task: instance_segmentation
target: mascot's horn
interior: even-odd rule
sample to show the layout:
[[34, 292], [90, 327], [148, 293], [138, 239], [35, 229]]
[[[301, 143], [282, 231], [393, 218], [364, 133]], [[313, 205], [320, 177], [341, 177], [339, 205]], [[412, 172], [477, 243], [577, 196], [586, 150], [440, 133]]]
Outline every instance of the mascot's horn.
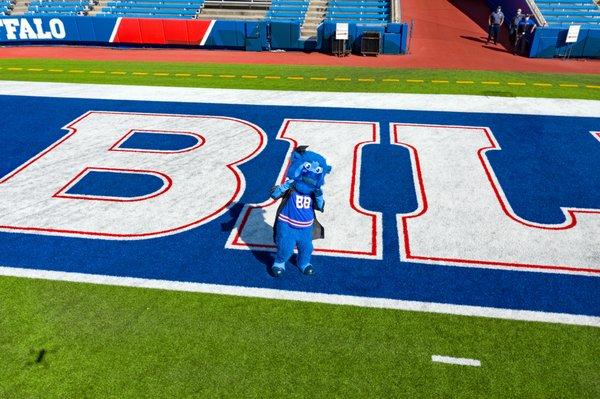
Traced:
[[303, 146], [299, 146], [293, 151], [297, 152], [302, 155], [305, 153], [308, 146], [304, 145]]

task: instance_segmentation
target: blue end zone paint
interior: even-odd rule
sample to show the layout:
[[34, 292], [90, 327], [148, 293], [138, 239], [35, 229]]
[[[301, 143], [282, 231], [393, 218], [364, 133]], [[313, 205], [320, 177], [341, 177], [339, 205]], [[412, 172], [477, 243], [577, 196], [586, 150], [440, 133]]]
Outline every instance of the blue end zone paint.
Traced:
[[87, 195], [96, 196], [129, 198], [147, 196], [161, 189], [164, 184], [163, 180], [156, 176], [144, 173], [118, 173], [106, 171], [97, 171], [93, 170], [88, 172], [78, 181], [66, 191], [66, 194], [73, 195]]
[[155, 151], [181, 151], [195, 146], [199, 143], [196, 137], [189, 135], [162, 133], [135, 131], [123, 142], [116, 148], [121, 149], [148, 150]]
[[[413, 211], [416, 205], [408, 154], [403, 148], [389, 144], [389, 122], [486, 126], [491, 128], [503, 150], [487, 152], [487, 156], [514, 210], [522, 217], [538, 222], [555, 223], [564, 220], [559, 207], [600, 208], [600, 144], [588, 132], [600, 130], [600, 119], [512, 115], [316, 108], [59, 99], [52, 99], [0, 96], [0, 105], [7, 116], [0, 131], [0, 145], [3, 150], [0, 162], [0, 174], [6, 174], [65, 134], [60, 128], [88, 110], [95, 110], [218, 115], [244, 119], [261, 126], [269, 137], [269, 143], [259, 156], [240, 167], [246, 177], [246, 190], [240, 201], [228, 213], [208, 224], [173, 236], [137, 241], [110, 241], [10, 233], [0, 233], [0, 261], [1, 265], [76, 272], [212, 283], [446, 303], [593, 315], [600, 316], [600, 278], [583, 276], [427, 265], [399, 262], [395, 213]], [[383, 261], [314, 256], [318, 275], [310, 279], [291, 268], [283, 279], [273, 279], [265, 272], [273, 254], [256, 251], [226, 250], [224, 246], [243, 204], [263, 201], [276, 178], [288, 148], [288, 142], [274, 139], [284, 118], [378, 121], [381, 129], [381, 144], [365, 146], [363, 154], [361, 205], [370, 210], [383, 212]], [[19, 109], [36, 109], [28, 118], [9, 117]]]

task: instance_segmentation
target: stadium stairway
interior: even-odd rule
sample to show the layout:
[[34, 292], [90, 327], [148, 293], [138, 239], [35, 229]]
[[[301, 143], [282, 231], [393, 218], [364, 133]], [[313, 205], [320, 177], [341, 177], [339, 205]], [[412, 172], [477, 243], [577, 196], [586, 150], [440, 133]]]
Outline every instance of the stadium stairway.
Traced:
[[12, 11], [11, 15], [22, 15], [27, 11], [28, 7], [28, 3], [24, 0], [17, 0]]
[[98, 0], [98, 4], [88, 12], [89, 17], [90, 16], [94, 16], [99, 13], [100, 13], [103, 8], [107, 7], [107, 3], [111, 0]]
[[307, 9], [303, 23], [301, 27], [301, 39], [306, 40], [316, 40], [317, 30], [319, 24], [321, 24], [326, 15], [328, 4], [328, 0], [311, 0]]
[[202, 7], [196, 17], [200, 19], [241, 20], [261, 20], [265, 19], [268, 10], [271, 5], [271, 0], [205, 0]]

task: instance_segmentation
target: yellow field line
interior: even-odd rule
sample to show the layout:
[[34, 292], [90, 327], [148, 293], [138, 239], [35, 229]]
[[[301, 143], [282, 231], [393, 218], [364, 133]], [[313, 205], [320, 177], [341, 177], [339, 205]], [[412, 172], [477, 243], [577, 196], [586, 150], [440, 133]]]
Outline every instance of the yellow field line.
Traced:
[[215, 75], [211, 74], [198, 74], [195, 76], [200, 77], [212, 77]]
[[[559, 84], [545, 83], [530, 83], [531, 85], [539, 87], [551, 87], [555, 85], [560, 87], [569, 88], [573, 88], [584, 87], [590, 89], [600, 89], [600, 85], [587, 85], [569, 84], [563, 83]], [[8, 71], [20, 71], [25, 70], [33, 72], [38, 72], [47, 70], [42, 68], [4, 67], [0, 67], [0, 70], [4, 69]], [[326, 78], [328, 77], [305, 77], [314, 81], [326, 81], [331, 79], [335, 81], [352, 81], [352, 78], [344, 77]], [[280, 79], [284, 78], [290, 80], [305, 80], [304, 76], [289, 76], [285, 77], [272, 75], [265, 75], [263, 79]], [[111, 72], [95, 70], [89, 70], [89, 74], [102, 74], [109, 73], [113, 75], [127, 75], [129, 72], [121, 71], [111, 71]], [[154, 72], [156, 73], [142, 72], [131, 72], [132, 75], [141, 76], [151, 75], [155, 76], [170, 76], [170, 73]], [[481, 81], [480, 83], [484, 85], [499, 85], [503, 83], [497, 81]], [[510, 86], [525, 86], [529, 83], [521, 82], [507, 82], [506, 84]], [[356, 81], [363, 82], [374, 82], [378, 79], [370, 78], [356, 78]], [[382, 78], [381, 82], [400, 82], [402, 79], [392, 78]], [[425, 83], [424, 79], [406, 79], [406, 83]], [[456, 80], [455, 84], [474, 84], [475, 82], [471, 80]], [[440, 80], [434, 79], [429, 82], [439, 84], [443, 83], [447, 84], [452, 82], [448, 80]], [[174, 73], [173, 75], [179, 77], [189, 77], [194, 75], [190, 73]], [[254, 75], [241, 75], [241, 78], [248, 79], [256, 79], [260, 76]], [[72, 69], [65, 72], [69, 73], [85, 73], [85, 70]], [[65, 71], [64, 69], [47, 69], [50, 73], [60, 73]], [[222, 74], [217, 76], [224, 78], [235, 78], [236, 75]], [[197, 77], [213, 77], [216, 75], [210, 74], [196, 74]]]

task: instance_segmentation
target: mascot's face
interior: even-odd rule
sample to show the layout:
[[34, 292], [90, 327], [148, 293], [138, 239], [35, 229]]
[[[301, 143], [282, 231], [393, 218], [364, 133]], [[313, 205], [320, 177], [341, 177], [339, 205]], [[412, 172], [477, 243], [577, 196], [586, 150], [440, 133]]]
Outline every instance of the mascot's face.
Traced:
[[332, 168], [327, 163], [325, 158], [319, 154], [306, 150], [306, 146], [299, 146], [292, 154], [291, 164], [288, 170], [287, 177], [295, 181], [295, 189], [302, 194], [308, 195], [316, 189], [319, 189], [324, 183], [325, 174], [329, 174]]

